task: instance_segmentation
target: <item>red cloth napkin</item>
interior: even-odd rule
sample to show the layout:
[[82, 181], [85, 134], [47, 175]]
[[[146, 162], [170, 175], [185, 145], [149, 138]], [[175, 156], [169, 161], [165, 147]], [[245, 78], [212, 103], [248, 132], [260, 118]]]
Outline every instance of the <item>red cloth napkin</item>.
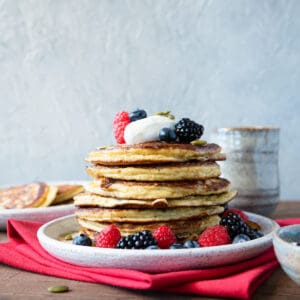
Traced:
[[[72, 265], [61, 261], [48, 254], [40, 245], [36, 236], [37, 231], [41, 224], [39, 223], [14, 220], [9, 220], [7, 229], [9, 240], [7, 243], [0, 243], [0, 262], [14, 267], [33, 272], [60, 277], [76, 280], [105, 284], [133, 289], [192, 294], [243, 299], [249, 299], [259, 285], [271, 274], [278, 264], [272, 248], [261, 255], [252, 259], [243, 262], [228, 266], [207, 269], [189, 270], [156, 274], [152, 274], [131, 270], [124, 270], [109, 268], [91, 268]], [[284, 220], [279, 220], [279, 224], [286, 225], [300, 223], [300, 219], [289, 219]]]

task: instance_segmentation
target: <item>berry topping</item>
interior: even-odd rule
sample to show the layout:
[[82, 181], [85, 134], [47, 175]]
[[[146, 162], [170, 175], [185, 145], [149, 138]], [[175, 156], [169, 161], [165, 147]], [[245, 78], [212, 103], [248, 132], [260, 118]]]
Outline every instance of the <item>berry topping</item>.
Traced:
[[92, 242], [90, 238], [85, 234], [82, 234], [75, 236], [72, 242], [73, 244], [77, 245], [88, 246], [92, 246]]
[[248, 216], [242, 211], [236, 208], [230, 208], [226, 210], [225, 211], [222, 216], [222, 217], [226, 217], [229, 213], [234, 213], [239, 215], [244, 222], [248, 221]]
[[263, 236], [263, 233], [261, 231], [257, 230], [250, 230], [250, 232], [248, 234], [251, 240], [252, 238], [252, 240], [255, 239], [259, 238]]
[[174, 128], [175, 122], [167, 117], [155, 115], [156, 116], [149, 116], [149, 117], [132, 122], [126, 126], [124, 134], [124, 138], [127, 144], [135, 144], [155, 141], [159, 141], [159, 131], [165, 127], [170, 128]]
[[208, 228], [203, 231], [200, 235], [198, 239], [198, 242], [201, 247], [205, 247], [223, 245], [232, 243], [229, 235], [225, 227], [220, 225], [216, 225]]
[[120, 232], [116, 226], [114, 225], [110, 225], [107, 227], [99, 233], [99, 234], [96, 241], [96, 245], [97, 247], [106, 248], [115, 248], [118, 242], [121, 238], [121, 236]]
[[233, 244], [238, 243], [240, 243], [245, 242], [250, 240], [250, 237], [244, 234], [240, 234], [236, 236], [235, 236], [232, 242]]
[[161, 249], [156, 245], [151, 245], [145, 248], [147, 250], [152, 250]]
[[229, 212], [226, 216], [221, 218], [220, 224], [226, 227], [229, 234], [232, 240], [236, 235], [240, 234], [244, 234], [250, 237], [250, 239], [255, 239], [264, 235], [257, 229], [251, 229], [242, 219], [239, 214], [233, 213], [234, 212]]
[[168, 142], [172, 142], [176, 141], [177, 137], [174, 129], [170, 128], [162, 128], [159, 132], [159, 140], [162, 141]]
[[178, 243], [176, 243], [172, 244], [169, 248], [170, 249], [184, 249], [185, 248], [182, 244]]
[[125, 111], [121, 111], [116, 114], [113, 121], [113, 128], [114, 134], [116, 141], [120, 144], [125, 144], [124, 133], [126, 127], [130, 122], [129, 113]]
[[175, 131], [177, 136], [179, 140], [179, 142], [185, 143], [189, 143], [192, 141], [199, 139], [202, 135], [204, 131], [204, 127], [201, 125], [193, 121], [188, 118], [184, 118], [179, 121], [179, 122], [175, 124]]
[[131, 122], [139, 120], [147, 117], [147, 115], [146, 111], [141, 109], [138, 109], [134, 111], [129, 114], [129, 117]]
[[177, 240], [174, 234], [170, 228], [166, 225], [161, 225], [163, 226], [159, 226], [153, 233], [153, 235], [157, 241], [158, 246], [163, 249], [168, 249], [172, 244], [176, 243]]
[[117, 248], [126, 249], [144, 249], [148, 247], [148, 246], [152, 246], [157, 244], [157, 242], [152, 235], [150, 231], [144, 230], [131, 235], [129, 235], [125, 237], [120, 239], [117, 245]]
[[241, 218], [240, 215], [232, 212], [229, 212], [221, 219], [220, 224], [226, 227], [229, 234], [232, 240], [236, 235], [241, 234], [245, 234], [249, 236], [249, 234], [248, 234], [251, 229], [249, 228]]
[[184, 243], [184, 247], [187, 248], [199, 248], [199, 244], [195, 241], [192, 240], [188, 240]]

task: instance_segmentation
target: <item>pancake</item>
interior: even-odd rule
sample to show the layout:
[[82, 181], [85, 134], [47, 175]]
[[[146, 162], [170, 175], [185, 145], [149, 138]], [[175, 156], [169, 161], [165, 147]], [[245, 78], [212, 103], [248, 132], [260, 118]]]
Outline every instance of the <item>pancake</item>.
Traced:
[[123, 165], [146, 164], [152, 164], [174, 162], [184, 162], [193, 160], [208, 161], [225, 160], [225, 155], [221, 153], [221, 147], [216, 144], [197, 145], [187, 144], [181, 144], [158, 142], [147, 142], [149, 143], [135, 144], [122, 144], [114, 146], [109, 146], [101, 147], [89, 153], [86, 161], [93, 164], [110, 165]]
[[75, 211], [75, 215], [79, 218], [91, 221], [107, 222], [111, 223], [118, 222], [141, 223], [158, 222], [162, 222], [178, 220], [186, 220], [195, 219], [211, 215], [223, 213], [224, 209], [222, 206], [211, 206], [209, 207], [180, 207], [164, 209], [120, 209], [98, 208], [80, 208]]
[[121, 199], [112, 198], [99, 196], [99, 195], [87, 193], [82, 193], [74, 197], [74, 204], [78, 207], [93, 207], [116, 208], [151, 208], [184, 207], [205, 206], [220, 205], [224, 205], [232, 199], [237, 195], [237, 191], [231, 191], [216, 195], [202, 196], [190, 196], [177, 199], [157, 199], [153, 200]]
[[45, 199], [38, 207], [45, 207], [49, 206], [53, 204], [56, 197], [57, 192], [58, 188], [55, 186], [48, 186], [48, 191], [47, 195]]
[[[162, 222], [142, 223], [113, 223], [119, 229], [122, 236], [126, 236], [130, 234], [133, 234], [139, 231], [148, 230], [152, 232], [158, 227], [162, 225], [168, 225], [174, 233], [178, 240], [196, 239], [203, 230], [211, 226], [218, 225], [220, 221], [220, 217], [218, 215], [214, 215], [188, 221], [176, 221], [168, 222], [160, 223]], [[95, 239], [98, 233], [108, 226], [109, 224], [77, 218], [78, 223], [83, 227], [82, 231], [86, 233], [93, 239]]]
[[52, 202], [55, 197], [56, 189], [48, 186], [47, 184], [40, 182], [36, 182], [30, 184], [22, 185], [6, 188], [0, 190], [0, 209], [26, 208], [33, 207], [39, 207], [45, 205]]
[[205, 162], [195, 162], [173, 163], [153, 165], [125, 166], [108, 166], [100, 165], [89, 167], [87, 169], [87, 173], [95, 179], [98, 179], [102, 177], [125, 180], [146, 181], [164, 181], [187, 180], [193, 180], [211, 178], [217, 177], [221, 175], [220, 168], [218, 164], [214, 162], [209, 161]]
[[85, 190], [91, 193], [107, 197], [133, 199], [142, 199], [142, 200], [163, 198], [167, 199], [172, 198], [178, 198], [195, 195], [202, 195], [219, 194], [229, 191], [230, 183], [228, 180], [221, 178], [214, 178], [202, 180], [190, 181], [180, 181], [158, 182], [146, 182], [126, 181], [104, 178], [99, 180], [87, 183], [85, 187]]
[[73, 199], [73, 197], [77, 195], [82, 192], [83, 192], [84, 189], [82, 185], [57, 185], [57, 193], [55, 198], [53, 202], [53, 204], [57, 204]]

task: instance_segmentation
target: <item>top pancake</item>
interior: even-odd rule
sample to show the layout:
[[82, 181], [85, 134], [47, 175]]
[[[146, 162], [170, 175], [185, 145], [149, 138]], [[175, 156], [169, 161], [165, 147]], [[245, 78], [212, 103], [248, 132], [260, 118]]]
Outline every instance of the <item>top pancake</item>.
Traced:
[[[0, 190], [0, 209], [24, 208], [33, 207], [37, 207], [44, 206], [45, 203], [51, 202], [54, 198], [57, 190], [52, 189], [50, 194], [50, 189], [46, 183], [39, 182], [34, 183], [6, 188]], [[51, 194], [51, 199], [47, 196]]]
[[160, 142], [147, 142], [149, 143], [133, 144], [134, 145], [126, 144], [122, 144], [114, 146], [109, 146], [101, 147], [89, 153], [89, 154], [85, 161], [95, 164], [108, 165], [124, 165], [147, 164], [152, 164], [174, 162], [184, 162], [193, 160], [204, 161], [208, 161], [225, 160], [225, 155], [221, 151], [221, 147], [216, 144], [197, 145], [187, 144], [180, 144]]

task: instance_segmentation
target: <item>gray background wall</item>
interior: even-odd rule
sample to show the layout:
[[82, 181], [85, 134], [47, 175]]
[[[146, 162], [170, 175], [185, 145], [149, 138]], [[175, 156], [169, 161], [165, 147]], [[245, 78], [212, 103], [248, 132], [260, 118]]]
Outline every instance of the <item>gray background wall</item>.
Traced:
[[0, 5], [0, 142], [1, 151], [0, 166], [0, 184], [13, 184], [37, 180], [86, 179], [84, 158], [88, 151], [100, 145], [114, 143], [111, 127], [112, 116], [119, 110], [131, 110], [137, 107], [145, 108], [149, 113], [170, 108], [177, 117], [188, 116], [202, 123], [206, 129], [204, 138], [208, 139], [212, 127], [244, 125], [272, 125], [281, 127], [280, 167], [281, 171], [281, 194], [284, 199], [300, 199], [299, 169], [300, 55], [300, 1], [294, 0], [255, 0], [168, 1], [160, 0], [154, 1], [138, 0], [134, 1], [108, 0], [88, 1], [72, 0], [1, 0]]

